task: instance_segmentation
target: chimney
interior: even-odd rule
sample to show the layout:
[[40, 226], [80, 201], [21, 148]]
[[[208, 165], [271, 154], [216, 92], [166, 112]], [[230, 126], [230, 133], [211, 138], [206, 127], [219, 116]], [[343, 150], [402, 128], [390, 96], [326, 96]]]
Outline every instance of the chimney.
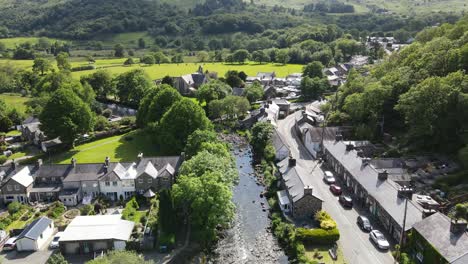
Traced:
[[423, 219], [437, 212], [435, 211], [437, 210], [431, 209], [424, 209], [422, 213], [422, 217]]
[[362, 149], [358, 149], [357, 152], [357, 156], [363, 158], [364, 156], [364, 151]]
[[341, 141], [343, 138], [342, 134], [340, 132], [336, 132], [335, 136], [335, 140], [337, 141]]
[[311, 186], [305, 186], [304, 189], [304, 195], [312, 195], [313, 189]]
[[413, 191], [414, 190], [410, 187], [404, 186], [398, 189], [397, 197], [398, 196], [400, 198], [406, 198], [410, 200], [412, 199]]
[[105, 174], [109, 173], [108, 172], [108, 165], [104, 165], [103, 168], [104, 175]]
[[382, 181], [384, 181], [388, 179], [388, 174], [387, 170], [384, 170], [378, 173], [378, 179]]
[[347, 145], [346, 143], [346, 151], [350, 151], [354, 149], [354, 145], [352, 143], [348, 143]]
[[291, 157], [289, 157], [288, 164], [289, 167], [295, 167], [296, 165], [296, 159], [295, 159]]
[[15, 160], [14, 158], [11, 163], [12, 169], [15, 170], [18, 168], [18, 164]]
[[366, 166], [369, 165], [371, 159], [369, 158], [363, 158], [361, 159], [362, 163], [362, 166]]
[[467, 227], [467, 221], [463, 220], [453, 220], [452, 218], [450, 225], [450, 232], [454, 234], [462, 234], [466, 231]]
[[42, 166], [43, 162], [43, 160], [42, 159], [38, 159], [36, 162], [36, 167], [38, 168]]
[[139, 164], [142, 160], [143, 158], [143, 154], [141, 151], [137, 156], [137, 161]]
[[110, 158], [107, 156], [105, 159], [105, 165], [108, 167], [110, 164]]
[[72, 167], [76, 167], [76, 163], [77, 161], [74, 157], [73, 159], [72, 157], [71, 162]]

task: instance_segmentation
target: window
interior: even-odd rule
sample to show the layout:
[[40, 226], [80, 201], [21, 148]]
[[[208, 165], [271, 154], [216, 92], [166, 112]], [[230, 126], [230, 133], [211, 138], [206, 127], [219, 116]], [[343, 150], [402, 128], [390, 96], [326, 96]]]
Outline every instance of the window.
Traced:
[[44, 182], [46, 182], [46, 178], [44, 177], [43, 177], [40, 179]]
[[150, 177], [147, 181], [148, 184], [151, 184], [152, 183], [152, 179]]
[[51, 178], [54, 183], [56, 181], [56, 177], [53, 177]]
[[105, 184], [105, 186], [110, 186], [110, 182], [106, 181]]
[[12, 186], [11, 185], [7, 185], [7, 189], [8, 191], [12, 191]]
[[113, 186], [117, 186], [118, 185], [116, 181], [114, 181], [113, 184]]
[[14, 200], [14, 196], [6, 196], [6, 200]]
[[139, 178], [138, 181], [138, 183], [143, 184], [144, 180], [141, 178]]
[[165, 182], [169, 181], [169, 178], [165, 177], [163, 177], [161, 178], [163, 182]]
[[86, 188], [86, 183], [83, 183], [82, 186], [84, 188]]
[[15, 190], [18, 190], [16, 191], [20, 190], [19, 185], [15, 185]]
[[41, 240], [43, 238], [43, 234], [41, 234], [40, 236]]

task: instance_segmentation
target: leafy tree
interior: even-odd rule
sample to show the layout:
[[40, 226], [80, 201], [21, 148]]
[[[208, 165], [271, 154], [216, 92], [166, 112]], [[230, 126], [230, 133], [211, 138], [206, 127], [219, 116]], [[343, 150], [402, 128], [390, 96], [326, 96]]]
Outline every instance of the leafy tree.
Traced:
[[103, 257], [94, 259], [95, 260], [88, 261], [87, 264], [119, 264], [123, 263], [130, 264], [151, 264], [155, 263], [152, 260], [146, 261], [143, 256], [138, 255], [136, 252], [130, 251], [119, 251], [115, 250], [108, 253]]
[[239, 72], [234, 70], [228, 70], [225, 75], [226, 83], [230, 85], [228, 86], [235, 87], [241, 87], [243, 86], [243, 82], [241, 78], [239, 76]]
[[288, 63], [290, 59], [288, 52], [288, 50], [284, 49], [280, 49], [282, 50], [278, 50], [278, 52], [276, 54], [276, 62], [284, 65]]
[[241, 50], [237, 50], [232, 54], [233, 58], [233, 61], [240, 63], [238, 64], [243, 64], [249, 57], [249, 53], [248, 51], [244, 49], [239, 49]]
[[165, 56], [163, 52], [157, 52], [155, 53], [154, 54], [155, 62], [156, 64], [167, 63], [169, 62], [169, 59]]
[[155, 122], [159, 122], [163, 116], [174, 104], [182, 99], [182, 97], [176, 89], [168, 85], [161, 85], [154, 90], [147, 94], [141, 102], [137, 117], [137, 123], [140, 127], [144, 127], [150, 123]]
[[175, 203], [178, 207], [183, 208], [186, 213], [193, 228], [194, 236], [199, 240], [207, 245], [216, 238], [216, 228], [219, 226], [227, 227], [234, 215], [234, 205], [232, 201], [232, 194], [229, 187], [218, 180], [222, 176], [222, 172], [205, 172], [200, 177], [195, 177], [188, 175], [182, 175], [173, 187], [173, 194]]
[[463, 219], [461, 220], [467, 219], [468, 214], [468, 210], [467, 206], [466, 206], [462, 204], [457, 204], [455, 207], [455, 212], [454, 216], [456, 220]]
[[114, 47], [114, 56], [120, 58], [124, 57], [125, 53], [124, 48], [122, 44], [116, 44]]
[[256, 101], [262, 98], [264, 94], [264, 90], [262, 86], [259, 82], [255, 82], [251, 85], [247, 87], [246, 87], [244, 91], [244, 95], [251, 103]]
[[214, 131], [208, 130], [196, 130], [188, 137], [186, 146], [185, 147], [185, 153], [188, 158], [195, 156], [201, 149], [203, 143], [214, 142], [218, 142], [217, 135]]
[[18, 202], [15, 201], [7, 205], [8, 212], [11, 216], [12, 215], [17, 212], [21, 210], [22, 206], [22, 204]]
[[250, 141], [251, 144], [256, 155], [262, 155], [264, 150], [268, 144], [270, 144], [273, 135], [274, 129], [272, 124], [267, 122], [260, 122], [255, 124], [252, 128], [252, 137]]
[[171, 234], [175, 233], [177, 228], [176, 223], [176, 212], [174, 208], [174, 203], [172, 197], [171, 190], [165, 189], [159, 192], [159, 198], [158, 196], [159, 201], [158, 220], [157, 224], [160, 231], [165, 234]]
[[171, 59], [172, 64], [173, 63], [178, 63], [176, 64], [182, 63], [184, 62], [183, 55], [179, 53], [179, 54], [174, 55]]
[[245, 116], [250, 107], [250, 105], [247, 99], [242, 97], [236, 96], [227, 96], [226, 98], [219, 100], [214, 100], [210, 102], [208, 106], [210, 117], [215, 119], [219, 118], [224, 119], [224, 117], [227, 117], [227, 120], [232, 120], [242, 118]]
[[40, 116], [41, 124], [41, 130], [50, 138], [60, 137], [61, 141], [67, 146], [72, 147], [74, 141], [78, 135], [92, 130], [94, 122], [94, 118], [89, 106], [84, 103], [72, 90], [60, 89], [54, 93], [45, 106]]
[[13, 125], [13, 123], [5, 113], [0, 113], [0, 132], [8, 132]]
[[142, 49], [146, 48], [146, 43], [144, 39], [143, 38], [139, 38], [138, 41], [138, 46], [141, 50]]
[[142, 58], [141, 58], [140, 62], [150, 65], [151, 65], [155, 64], [155, 60], [154, 56], [150, 55], [146, 55]]
[[165, 75], [161, 81], [161, 84], [165, 84], [169, 85], [173, 87], [174, 85], [174, 83], [173, 78], [167, 75], [166, 76]]
[[124, 65], [131, 65], [135, 64], [135, 63], [133, 59], [134, 58], [128, 58], [128, 59], [124, 61]]
[[59, 70], [71, 70], [71, 65], [68, 60], [69, 55], [67, 54], [69, 53], [61, 52], [56, 56], [57, 66]]
[[97, 70], [97, 71], [89, 75], [81, 77], [80, 81], [83, 83], [88, 83], [93, 89], [97, 96], [104, 99], [111, 95], [114, 95], [116, 91], [115, 86], [112, 79], [112, 76], [108, 71], [104, 70]]
[[213, 80], [199, 87], [196, 94], [199, 101], [200, 102], [204, 102], [208, 103], [213, 100], [221, 99], [227, 96], [232, 93], [232, 88], [228, 85], [222, 82], [217, 80]]
[[262, 50], [258, 50], [260, 51], [254, 51], [252, 54], [252, 60], [261, 64], [264, 62], [268, 62], [270, 59], [270, 57]]
[[324, 67], [322, 63], [318, 61], [314, 61], [306, 65], [303, 70], [303, 75], [304, 77], [307, 76], [311, 78], [316, 78], [314, 77], [321, 78], [323, 77], [323, 69]]
[[302, 94], [303, 97], [309, 100], [312, 99], [314, 100], [319, 98], [322, 94], [324, 92], [329, 88], [329, 85], [327, 79], [323, 78], [321, 78], [321, 79], [317, 77], [313, 78], [306, 76], [301, 81], [300, 87]]
[[199, 51], [197, 54], [198, 62], [206, 62], [209, 58], [209, 54], [205, 51]]
[[40, 72], [41, 75], [44, 75], [44, 73], [52, 69], [52, 65], [51, 65], [50, 61], [44, 58], [35, 58], [33, 64], [33, 71], [37, 73], [38, 72]]
[[182, 150], [187, 141], [187, 139], [196, 129], [205, 130], [211, 130], [213, 127], [211, 123], [205, 114], [204, 110], [197, 104], [187, 98], [183, 98], [172, 106], [163, 116], [156, 130], [157, 139], [163, 150], [169, 153], [177, 153]]
[[117, 92], [118, 97], [120, 102], [135, 106], [138, 106], [146, 93], [149, 90], [153, 87], [152, 81], [142, 69], [136, 69], [131, 71], [123, 73], [116, 77], [114, 81]]
[[64, 257], [61, 253], [55, 253], [50, 256], [51, 257], [47, 260], [46, 264], [67, 264], [69, 263]]

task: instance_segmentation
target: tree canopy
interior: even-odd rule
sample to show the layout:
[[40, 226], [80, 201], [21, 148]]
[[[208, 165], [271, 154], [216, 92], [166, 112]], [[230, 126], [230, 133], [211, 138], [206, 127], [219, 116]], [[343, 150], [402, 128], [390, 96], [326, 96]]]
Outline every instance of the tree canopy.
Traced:
[[155, 89], [148, 92], [141, 102], [137, 116], [137, 123], [140, 127], [144, 127], [149, 124], [155, 122], [159, 122], [163, 116], [174, 104], [182, 99], [182, 97], [176, 89], [166, 84], [164, 84], [159, 86]]
[[212, 101], [213, 100], [222, 99], [231, 94], [232, 94], [232, 88], [228, 85], [225, 83], [218, 80], [213, 80], [209, 82], [200, 86], [196, 93], [197, 97], [197, 98], [201, 103], [205, 102], [208, 103]]

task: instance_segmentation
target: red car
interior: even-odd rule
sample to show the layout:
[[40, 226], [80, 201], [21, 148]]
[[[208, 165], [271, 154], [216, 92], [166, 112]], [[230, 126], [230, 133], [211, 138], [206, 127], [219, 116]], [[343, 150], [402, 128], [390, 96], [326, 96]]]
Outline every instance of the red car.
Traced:
[[340, 195], [342, 192], [342, 190], [340, 186], [333, 184], [329, 186], [331, 187], [329, 188], [331, 192], [335, 195]]

